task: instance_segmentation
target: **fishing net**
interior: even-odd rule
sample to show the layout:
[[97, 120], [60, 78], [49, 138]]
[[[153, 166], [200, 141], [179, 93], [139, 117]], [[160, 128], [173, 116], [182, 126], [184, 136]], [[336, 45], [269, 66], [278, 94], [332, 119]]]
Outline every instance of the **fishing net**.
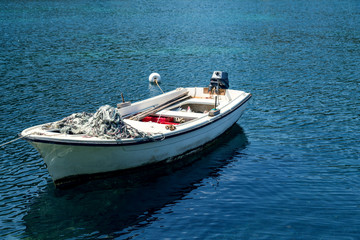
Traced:
[[94, 113], [75, 113], [59, 121], [47, 124], [42, 127], [46, 130], [59, 131], [64, 134], [84, 134], [88, 136], [109, 139], [134, 138], [141, 138], [150, 137], [150, 135], [136, 129], [128, 124], [124, 122], [117, 108], [112, 107], [107, 105], [101, 107]]

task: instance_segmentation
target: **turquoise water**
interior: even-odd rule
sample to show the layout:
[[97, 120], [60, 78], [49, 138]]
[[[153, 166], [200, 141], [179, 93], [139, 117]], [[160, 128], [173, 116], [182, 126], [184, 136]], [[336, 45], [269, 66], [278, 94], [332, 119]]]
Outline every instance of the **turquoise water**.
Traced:
[[161, 87], [165, 92], [184, 86], [207, 86], [213, 70], [221, 70], [229, 72], [230, 87], [253, 93], [251, 104], [239, 122], [210, 148], [189, 161], [186, 166], [170, 166], [158, 172], [151, 172], [90, 182], [71, 189], [61, 190], [55, 188], [39, 154], [23, 140], [0, 148], [0, 239], [360, 239], [360, 123], [360, 2], [353, 0], [298, 0], [186, 1], [82, 1], [0, 1], [0, 134], [1, 144], [14, 139], [19, 132], [30, 126], [60, 119], [75, 112], [94, 112], [101, 105], [119, 103], [121, 91], [127, 100], [135, 101], [159, 94], [160, 90], [148, 84], [148, 75], [153, 72], [160, 72], [163, 80]]

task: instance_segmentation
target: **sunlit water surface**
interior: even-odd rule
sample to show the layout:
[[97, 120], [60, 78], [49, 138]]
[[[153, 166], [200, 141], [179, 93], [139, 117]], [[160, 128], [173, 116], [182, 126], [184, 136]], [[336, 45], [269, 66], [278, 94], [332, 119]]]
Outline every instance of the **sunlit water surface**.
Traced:
[[126, 100], [135, 101], [160, 94], [160, 90], [148, 84], [147, 76], [154, 71], [161, 73], [163, 81], [161, 88], [166, 91], [185, 86], [207, 86], [213, 70], [229, 71], [230, 87], [247, 91], [254, 96], [245, 114], [229, 132], [185, 166], [165, 169], [159, 174], [145, 174], [94, 181], [66, 190], [56, 190], [39, 154], [23, 140], [0, 148], [0, 239], [7, 239], [206, 239], [360, 239], [360, 143], [360, 2], [353, 0], [299, 0], [185, 1], [116, 1], [41, 1], [3, 0], [0, 4], [0, 143], [12, 140], [24, 129], [31, 126], [60, 119], [75, 112], [95, 112], [98, 107], [107, 104], [115, 106], [120, 100], [120, 94], [124, 93]]

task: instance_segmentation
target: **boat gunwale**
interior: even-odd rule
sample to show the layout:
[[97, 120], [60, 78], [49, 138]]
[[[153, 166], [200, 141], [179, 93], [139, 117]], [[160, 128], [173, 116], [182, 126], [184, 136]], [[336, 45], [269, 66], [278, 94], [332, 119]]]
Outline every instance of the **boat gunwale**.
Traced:
[[[166, 134], [160, 134], [153, 137], [145, 138], [117, 139], [95, 141], [76, 140], [62, 139], [52, 139], [44, 137], [40, 135], [41, 138], [27, 135], [22, 135], [25, 131], [34, 128], [44, 125], [44, 124], [32, 127], [24, 130], [20, 135], [26, 140], [31, 142], [35, 142], [51, 144], [67, 145], [82, 146], [103, 147], [105, 146], [109, 147], [135, 145], [148, 143], [152, 142], [161, 141], [165, 139], [176, 137], [200, 129], [209, 125], [215, 122], [223, 119], [241, 107], [245, 104], [251, 99], [252, 95], [251, 93], [247, 93], [247, 96], [243, 99], [236, 105], [228, 110], [224, 113], [219, 115], [212, 118], [208, 121], [205, 121], [197, 126], [187, 128], [182, 131], [178, 131], [174, 133], [170, 132]], [[231, 102], [233, 102], [238, 98], [234, 98]], [[230, 104], [229, 102], [226, 106]]]

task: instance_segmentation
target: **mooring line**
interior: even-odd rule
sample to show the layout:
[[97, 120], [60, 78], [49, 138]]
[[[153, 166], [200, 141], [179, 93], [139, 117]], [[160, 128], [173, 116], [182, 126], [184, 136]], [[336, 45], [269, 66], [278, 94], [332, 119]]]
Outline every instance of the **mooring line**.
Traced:
[[0, 147], [2, 147], [16, 141], [21, 139], [27, 136], [28, 135], [23, 135], [25, 136], [21, 136], [17, 138], [7, 142], [0, 145]]
[[164, 94], [164, 92], [161, 88], [160, 85], [159, 85], [157, 80], [155, 80], [155, 82], [163, 94]]

